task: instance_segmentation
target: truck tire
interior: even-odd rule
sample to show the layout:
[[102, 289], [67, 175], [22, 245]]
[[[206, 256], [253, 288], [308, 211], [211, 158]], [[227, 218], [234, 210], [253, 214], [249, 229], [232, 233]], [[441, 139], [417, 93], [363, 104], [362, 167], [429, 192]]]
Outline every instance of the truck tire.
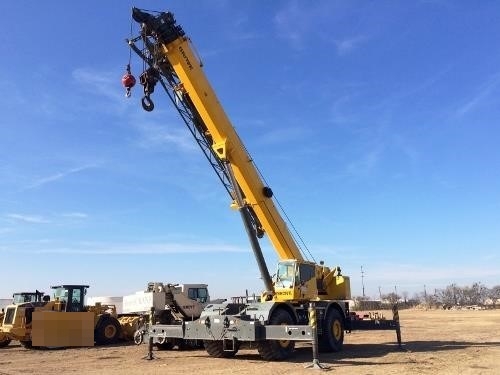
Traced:
[[[289, 340], [265, 340], [257, 343], [257, 349], [262, 358], [267, 361], [279, 360], [283, 360], [289, 357], [293, 351], [295, 346], [295, 341]], [[295, 323], [290, 313], [283, 309], [278, 309], [273, 312], [269, 322], [270, 325], [291, 325]]]
[[341, 350], [343, 345], [344, 335], [344, 328], [343, 319], [341, 314], [336, 308], [331, 308], [327, 313], [326, 319], [324, 320], [322, 328], [322, 334], [318, 338], [318, 344], [320, 352], [337, 352]]
[[238, 351], [238, 347], [234, 350], [228, 351], [223, 349], [223, 343], [222, 341], [218, 341], [204, 340], [203, 343], [205, 348], [207, 352], [211, 357], [220, 358], [230, 358], [235, 356], [235, 355]]
[[20, 343], [23, 347], [27, 349], [31, 349], [32, 347], [32, 341], [30, 340], [26, 340], [28, 341], [20, 341]]
[[1, 341], [0, 342], [0, 348], [1, 348], [5, 347], [9, 345], [11, 341], [11, 339], [6, 338]]
[[107, 345], [117, 343], [120, 337], [121, 332], [121, 328], [120, 324], [117, 319], [111, 316], [103, 316], [100, 320], [94, 332], [95, 342], [99, 345]]

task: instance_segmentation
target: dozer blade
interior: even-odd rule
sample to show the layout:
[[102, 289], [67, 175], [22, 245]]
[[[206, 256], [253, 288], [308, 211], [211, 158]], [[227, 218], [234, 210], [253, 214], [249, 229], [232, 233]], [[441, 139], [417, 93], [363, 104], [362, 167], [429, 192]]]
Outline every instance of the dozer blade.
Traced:
[[42, 311], [38, 312], [33, 312], [32, 337], [32, 345], [35, 347], [71, 347], [94, 346], [94, 313], [90, 312], [69, 312]]

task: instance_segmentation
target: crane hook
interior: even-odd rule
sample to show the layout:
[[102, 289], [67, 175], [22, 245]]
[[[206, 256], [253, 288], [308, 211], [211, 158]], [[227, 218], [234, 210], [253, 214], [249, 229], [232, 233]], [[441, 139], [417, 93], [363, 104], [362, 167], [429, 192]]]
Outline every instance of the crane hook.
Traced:
[[142, 98], [141, 103], [144, 110], [149, 112], [153, 111], [154, 107], [154, 104], [152, 100], [151, 99], [149, 93]]
[[154, 109], [154, 104], [150, 97], [150, 96], [154, 91], [155, 86], [159, 79], [159, 75], [158, 71], [154, 68], [150, 67], [141, 74], [139, 81], [141, 85], [143, 85], [144, 92], [144, 96], [141, 101], [143, 109], [150, 112]]
[[122, 76], [122, 84], [126, 90], [126, 93], [125, 95], [128, 99], [131, 95], [131, 88], [136, 84], [136, 80], [134, 76], [131, 74], [130, 65], [130, 64], [128, 64], [126, 69], [126, 73]]

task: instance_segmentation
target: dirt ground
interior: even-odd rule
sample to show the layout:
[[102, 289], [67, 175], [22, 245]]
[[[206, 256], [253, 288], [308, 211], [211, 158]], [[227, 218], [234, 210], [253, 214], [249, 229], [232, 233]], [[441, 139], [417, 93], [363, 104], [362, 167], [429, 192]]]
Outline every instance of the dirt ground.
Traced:
[[[408, 311], [402, 310], [400, 314], [402, 329], [403, 349], [399, 350], [396, 344], [396, 334], [392, 331], [357, 332], [346, 335], [343, 352], [320, 355], [319, 362], [330, 367], [329, 372], [337, 374], [434, 374], [500, 374], [500, 310], [466, 311]], [[52, 350], [28, 350], [13, 342], [6, 348], [0, 349], [0, 374], [164, 374], [271, 374], [308, 374], [318, 370], [304, 369], [305, 365], [312, 363], [311, 344], [298, 344], [293, 359], [286, 362], [264, 362], [254, 350], [240, 350], [234, 359], [218, 359], [209, 357], [204, 350], [178, 351], [154, 351], [155, 360], [143, 359], [147, 353], [147, 345], [121, 345], [117, 346]]]

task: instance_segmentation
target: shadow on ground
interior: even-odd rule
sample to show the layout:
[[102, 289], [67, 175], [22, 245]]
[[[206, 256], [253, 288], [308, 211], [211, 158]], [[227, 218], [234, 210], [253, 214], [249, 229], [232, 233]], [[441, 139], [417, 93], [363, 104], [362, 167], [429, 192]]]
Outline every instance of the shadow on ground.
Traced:
[[[400, 349], [397, 344], [392, 343], [358, 344], [344, 344], [342, 352], [332, 353], [319, 353], [319, 357], [320, 361], [329, 362], [341, 361], [344, 365], [350, 363], [355, 364], [358, 360], [362, 360], [363, 364], [370, 364], [364, 359], [375, 358], [380, 358], [392, 353], [433, 353], [443, 351], [461, 350], [465, 348], [478, 347], [500, 347], [500, 342], [492, 342], [482, 343], [462, 341], [435, 341], [409, 341], [404, 343]], [[289, 362], [303, 363], [308, 361], [312, 361], [312, 347], [308, 344], [301, 344], [295, 351], [293, 356], [286, 361]], [[237, 360], [246, 360], [255, 361], [262, 359], [255, 349], [255, 353], [239, 353], [233, 358]], [[389, 364], [398, 363], [401, 361], [391, 362], [385, 362], [377, 361], [376, 364]]]

